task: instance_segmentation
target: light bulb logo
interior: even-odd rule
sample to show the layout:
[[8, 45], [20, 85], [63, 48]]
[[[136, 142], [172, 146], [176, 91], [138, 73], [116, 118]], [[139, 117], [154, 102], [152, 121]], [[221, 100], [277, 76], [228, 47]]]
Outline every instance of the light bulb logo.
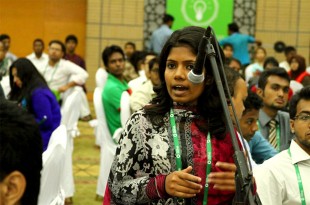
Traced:
[[207, 25], [211, 24], [218, 16], [219, 8], [219, 4], [218, 0], [182, 0], [181, 11], [185, 21], [191, 25], [204, 27]]
[[207, 7], [206, 3], [202, 0], [196, 0], [193, 6], [193, 8], [196, 14], [195, 17], [197, 21], [201, 21], [203, 17], [204, 12], [206, 11]]

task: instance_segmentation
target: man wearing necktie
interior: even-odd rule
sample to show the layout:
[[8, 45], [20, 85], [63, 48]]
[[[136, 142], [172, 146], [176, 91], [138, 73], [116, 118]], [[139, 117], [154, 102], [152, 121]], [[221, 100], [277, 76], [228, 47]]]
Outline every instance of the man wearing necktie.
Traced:
[[286, 107], [288, 102], [288, 98], [290, 79], [286, 71], [282, 68], [274, 68], [269, 70], [265, 70], [261, 75], [259, 79], [257, 93], [263, 100], [263, 106], [260, 110], [259, 115], [259, 129], [263, 136], [268, 140], [271, 145], [279, 151], [288, 148], [290, 141], [293, 136], [290, 130], [289, 121], [289, 114], [283, 111]]

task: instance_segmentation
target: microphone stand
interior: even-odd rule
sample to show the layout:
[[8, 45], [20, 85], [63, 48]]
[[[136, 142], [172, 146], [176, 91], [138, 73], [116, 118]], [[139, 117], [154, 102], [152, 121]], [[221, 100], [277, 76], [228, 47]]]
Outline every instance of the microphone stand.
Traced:
[[[236, 192], [233, 204], [240, 205], [248, 205], [246, 204], [255, 205], [261, 205], [261, 202], [257, 194], [253, 196], [253, 172], [249, 169], [246, 158], [244, 154], [240, 149], [237, 141], [237, 137], [233, 126], [225, 95], [219, 71], [220, 70], [224, 81], [224, 85], [226, 85], [226, 89], [229, 93], [227, 82], [222, 63], [220, 55], [219, 54], [219, 58], [221, 63], [221, 68], [219, 69], [216, 60], [216, 54], [213, 46], [211, 42], [211, 30], [213, 34], [214, 33], [212, 28], [209, 26], [203, 38], [207, 38], [208, 42], [205, 49], [206, 51], [206, 56], [210, 61], [214, 77], [219, 93], [226, 120], [231, 138], [234, 150], [234, 156], [233, 154], [234, 161], [237, 167], [235, 179], [236, 185]], [[237, 124], [239, 128], [239, 122], [236, 120]], [[232, 96], [228, 93], [229, 98]], [[215, 42], [217, 42], [214, 34]], [[219, 51], [218, 46], [217, 49]]]

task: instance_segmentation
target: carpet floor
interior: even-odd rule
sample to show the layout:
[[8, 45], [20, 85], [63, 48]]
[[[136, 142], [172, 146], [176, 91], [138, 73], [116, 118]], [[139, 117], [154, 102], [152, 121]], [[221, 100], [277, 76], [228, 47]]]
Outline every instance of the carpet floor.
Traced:
[[[97, 205], [102, 204], [103, 200], [97, 197], [96, 196], [97, 179], [98, 179], [100, 159], [100, 150], [95, 144], [94, 128], [91, 127], [88, 122], [79, 121], [78, 126], [80, 132], [80, 136], [76, 137], [74, 140], [73, 163], [73, 167], [75, 187], [75, 193], [73, 199], [74, 205]], [[92, 102], [89, 102], [93, 118], [95, 118], [95, 114]]]

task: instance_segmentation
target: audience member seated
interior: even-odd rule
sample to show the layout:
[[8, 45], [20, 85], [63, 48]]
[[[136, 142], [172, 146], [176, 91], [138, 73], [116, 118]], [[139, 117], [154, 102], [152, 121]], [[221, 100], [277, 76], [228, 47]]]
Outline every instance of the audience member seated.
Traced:
[[131, 58], [133, 54], [136, 50], [136, 46], [135, 43], [131, 42], [126, 42], [124, 46], [124, 51], [126, 60], [130, 61]]
[[43, 147], [44, 152], [47, 148], [50, 137], [52, 133], [60, 124], [61, 119], [60, 108], [56, 98], [48, 87], [47, 83], [31, 62], [31, 61], [25, 58], [20, 58], [11, 65], [9, 73], [10, 81], [11, 91], [9, 95], [9, 100], [17, 102], [22, 108], [26, 110], [33, 115], [36, 121], [39, 125], [40, 131], [42, 137]]
[[124, 47], [125, 59], [125, 69], [123, 73], [124, 79], [128, 82], [138, 77], [139, 77], [139, 75], [136, 71], [133, 65], [132, 64], [132, 57], [133, 55], [136, 51], [136, 45], [132, 42], [127, 42]]
[[238, 59], [234, 58], [231, 58], [228, 63], [228, 67], [236, 71], [242, 76], [243, 76], [242, 71], [242, 67], [241, 63]]
[[5, 57], [6, 55], [6, 51], [4, 45], [4, 44], [1, 40], [0, 43], [0, 76], [1, 88], [2, 86], [4, 96], [7, 97], [7, 96], [10, 91], [9, 79], [8, 74], [9, 68], [12, 63], [10, 59]]
[[262, 47], [257, 47], [254, 54], [254, 63], [251, 64], [246, 67], [245, 72], [245, 76], [246, 82], [249, 82], [251, 78], [258, 76], [264, 71], [264, 69], [263, 65], [267, 54], [265, 49]]
[[263, 102], [263, 106], [260, 110], [259, 115], [259, 129], [262, 135], [268, 140], [271, 145], [279, 151], [286, 149], [289, 145], [289, 143], [293, 136], [289, 128], [289, 116], [287, 112], [281, 111], [286, 108], [288, 102], [289, 90], [290, 79], [287, 72], [282, 68], [272, 68], [274, 69], [265, 70], [260, 76], [258, 83], [258, 87], [256, 93], [262, 98]]
[[227, 66], [233, 57], [233, 46], [231, 44], [227, 43], [228, 44], [224, 44], [222, 47], [225, 58], [225, 63]]
[[301, 56], [296, 54], [291, 57], [289, 61], [290, 67], [291, 68], [289, 72], [288, 71], [290, 78], [291, 76], [291, 80], [294, 80], [300, 83], [304, 86], [306, 86], [310, 85], [310, 75], [307, 71], [306, 73], [306, 63], [305, 58]]
[[15, 103], [0, 98], [0, 177], [0, 204], [5, 205], [37, 205], [40, 186], [40, 181], [42, 165], [42, 141], [38, 125], [35, 121], [33, 117]]
[[11, 39], [9, 35], [5, 34], [1, 34], [0, 37], [0, 41], [2, 41], [3, 42], [6, 53], [6, 58], [9, 58], [11, 62], [14, 62], [17, 58], [17, 56], [11, 52], [10, 52], [9, 48], [10, 50]]
[[[246, 84], [244, 80], [238, 72], [232, 69], [226, 67], [224, 71], [225, 71], [225, 74], [230, 95], [231, 99], [227, 98], [228, 102], [232, 102], [227, 104], [230, 112], [230, 114], [235, 130], [238, 130], [238, 123], [240, 120], [242, 116], [242, 114], [244, 110], [244, 101], [246, 100], [248, 93]], [[239, 132], [237, 132], [239, 141], [245, 142], [243, 143], [242, 144], [244, 152], [246, 150], [245, 149], [249, 151], [250, 150], [247, 141], [243, 140], [242, 137]], [[252, 166], [256, 166], [256, 165], [251, 156], [252, 155], [248, 155], [249, 159], [249, 164], [250, 162]]]
[[145, 82], [149, 79], [150, 79], [149, 65], [149, 61], [157, 56], [156, 55], [156, 54], [151, 52], [147, 53], [146, 52], [142, 52], [137, 58], [133, 63], [135, 63], [135, 68], [136, 66], [139, 73], [139, 77], [135, 79], [128, 82], [129, 87], [134, 91], [137, 87], [138, 88]]
[[279, 62], [274, 57], [270, 56], [268, 57], [266, 57], [266, 58], [263, 65], [264, 70], [267, 70], [275, 67], [279, 67]]
[[240, 126], [243, 136], [247, 141], [249, 145], [250, 150], [249, 150], [252, 157], [256, 164], [260, 164], [264, 161], [272, 157], [278, 153], [270, 144], [261, 134], [258, 130], [258, 126], [257, 123], [259, 115], [259, 111], [262, 106], [262, 101], [258, 95], [252, 92], [249, 92], [247, 97], [244, 103], [245, 109], [242, 114], [240, 121]]
[[105, 48], [102, 54], [104, 64], [106, 69], [108, 73], [108, 78], [106, 83], [103, 89], [102, 96], [108, 127], [110, 131], [111, 136], [113, 136], [115, 129], [122, 127], [120, 117], [120, 104], [121, 96], [123, 92], [129, 89], [128, 85], [124, 79], [122, 74], [123, 74], [125, 63], [125, 56], [123, 50], [119, 46], [113, 45]]
[[[68, 35], [65, 40], [66, 52], [64, 56], [64, 59], [68, 60], [74, 63], [82, 68], [87, 72], [87, 71], [84, 59], [75, 53], [75, 50], [77, 46], [78, 42], [78, 40], [76, 36], [74, 35]], [[92, 117], [90, 113], [90, 110], [88, 102], [87, 97], [86, 95], [81, 94], [81, 99], [82, 99], [81, 103], [82, 103], [81, 108], [82, 112], [81, 113], [80, 120], [84, 121], [88, 121], [92, 119]], [[84, 84], [80, 86], [82, 87], [85, 94], [87, 94], [87, 91], [85, 83]], [[88, 115], [86, 114], [89, 113]]]
[[[120, 114], [121, 108], [121, 96], [123, 92], [129, 90], [128, 83], [123, 79], [123, 74], [125, 67], [125, 55], [123, 51], [120, 47], [116, 45], [112, 45], [105, 48], [102, 54], [102, 59], [105, 67], [108, 73], [108, 78], [105, 85], [103, 89], [102, 95], [103, 107], [105, 112], [107, 123], [111, 135], [112, 137], [114, 133], [118, 128], [122, 127], [121, 122], [121, 118]], [[110, 203], [110, 190], [107, 188], [104, 195], [104, 204]]]
[[48, 61], [48, 56], [45, 52], [44, 54], [44, 43], [42, 39], [35, 39], [33, 43], [33, 53], [32, 53], [26, 57], [35, 65], [35, 67], [38, 69], [45, 66], [47, 61]]
[[266, 161], [261, 165], [255, 168], [254, 171], [255, 180], [257, 185], [257, 191], [261, 200], [262, 204], [274, 205], [291, 204], [310, 204], [310, 182], [310, 143], [309, 127], [310, 121], [310, 87], [305, 87], [298, 93], [292, 97], [289, 108], [290, 116], [290, 127], [295, 137], [291, 142], [289, 148], [283, 151], [274, 157]]
[[133, 91], [133, 92], [130, 98], [130, 105], [132, 112], [134, 112], [138, 110], [148, 104], [153, 98], [156, 95], [153, 89], [155, 87], [159, 86], [160, 84], [159, 73], [158, 75], [159, 69], [159, 64], [158, 58], [155, 58], [149, 61], [149, 73], [150, 79], [143, 83], [140, 87]]
[[[88, 77], [87, 73], [84, 69], [77, 65], [69, 61], [62, 58], [65, 53], [65, 45], [60, 41], [56, 40], [52, 40], [49, 44], [49, 48], [48, 55], [49, 53], [49, 58], [48, 62], [46, 62], [45, 66], [40, 68], [39, 71], [45, 79], [49, 87], [55, 95], [58, 101], [65, 100], [66, 95], [70, 95], [70, 88], [75, 88], [76, 90], [80, 90], [80, 96], [86, 95], [78, 85], [83, 85]], [[86, 116], [90, 114], [90, 110], [85, 109], [81, 106], [78, 110], [80, 113], [80, 115]]]
[[[273, 57], [267, 57], [264, 62], [263, 66], [263, 70], [271, 69], [272, 68], [279, 67], [279, 64], [277, 60]], [[256, 92], [257, 85], [259, 77], [260, 76], [256, 76], [249, 79], [248, 83], [248, 87], [254, 92]]]
[[75, 50], [78, 44], [78, 40], [76, 36], [74, 35], [68, 35], [65, 40], [66, 52], [64, 56], [64, 59], [68, 60], [74, 63], [82, 68], [86, 71], [86, 67], [84, 59], [80, 56], [75, 53]]
[[290, 67], [289, 61], [292, 56], [297, 54], [296, 48], [292, 46], [287, 46], [287, 48], [286, 46], [284, 50], [285, 60], [281, 62], [280, 61], [279, 67], [285, 68], [284, 69], [288, 72], [289, 72], [291, 68]]

